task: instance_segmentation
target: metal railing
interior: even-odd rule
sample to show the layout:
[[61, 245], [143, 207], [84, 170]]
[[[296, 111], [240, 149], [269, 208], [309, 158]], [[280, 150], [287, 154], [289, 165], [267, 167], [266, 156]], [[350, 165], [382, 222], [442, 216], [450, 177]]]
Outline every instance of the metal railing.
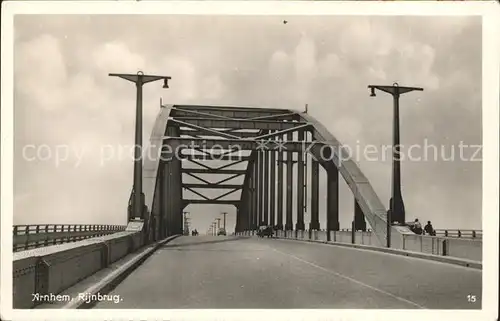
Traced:
[[52, 245], [78, 241], [84, 239], [106, 235], [122, 231], [124, 231], [126, 227], [125, 225], [101, 225], [93, 224], [89, 225], [61, 224], [50, 224], [46, 225], [13, 225], [13, 252]]
[[482, 238], [482, 230], [469, 230], [463, 229], [465, 230], [459, 229], [436, 229], [436, 236], [454, 237], [461, 238]]
[[[482, 230], [464, 229], [435, 229], [436, 236], [446, 237], [453, 238], [473, 238], [482, 239], [482, 234], [483, 234]], [[353, 231], [349, 228], [343, 228], [339, 230], [345, 232], [350, 232]], [[367, 229], [367, 232], [371, 232], [371, 229]]]

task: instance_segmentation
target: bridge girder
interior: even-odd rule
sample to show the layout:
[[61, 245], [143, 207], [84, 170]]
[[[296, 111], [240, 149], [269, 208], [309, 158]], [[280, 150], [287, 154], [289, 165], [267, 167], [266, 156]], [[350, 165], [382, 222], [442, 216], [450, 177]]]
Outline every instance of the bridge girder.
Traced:
[[196, 168], [182, 168], [182, 173], [201, 174], [234, 174], [243, 175], [246, 173], [245, 170], [229, 169], [216, 169]]
[[236, 207], [239, 205], [239, 201], [235, 200], [222, 200], [206, 199], [208, 200], [202, 199], [185, 199], [183, 201], [185, 205], [186, 206], [190, 204], [200, 204], [219, 205], [232, 205]]
[[201, 116], [205, 116], [211, 118], [218, 119], [241, 120], [239, 119], [250, 120], [278, 119], [283, 120], [292, 121], [297, 119], [297, 114], [294, 112], [287, 113], [282, 110], [269, 111], [265, 110], [257, 110], [254, 108], [242, 108], [234, 107], [229, 109], [225, 109], [220, 107], [207, 107], [203, 109], [197, 108], [197, 106], [176, 106], [176, 109], [171, 114], [172, 117], [191, 117], [196, 115]]
[[180, 156], [182, 159], [199, 160], [211, 161], [211, 160], [232, 161], [247, 161], [251, 158], [248, 156], [231, 155], [217, 156], [211, 156], [207, 157], [207, 155], [203, 154], [195, 154], [197, 155], [189, 154], [184, 154]]
[[[180, 132], [181, 135], [184, 136], [198, 137], [201, 136], [208, 136], [207, 133], [201, 130], [194, 130], [196, 129], [191, 130], [181, 129]], [[223, 131], [238, 137], [242, 138], [246, 138], [255, 137], [256, 133], [254, 132], [240, 132], [229, 130], [227, 131]]]
[[[153, 234], [163, 237], [182, 229], [182, 211], [188, 204], [227, 204], [237, 206], [236, 231], [254, 230], [261, 222], [275, 225], [279, 228], [292, 229], [292, 187], [296, 185], [298, 220], [294, 227], [304, 230], [303, 218], [307, 176], [307, 157], [303, 157], [304, 151], [312, 156], [312, 198], [316, 203], [318, 199], [319, 183], [317, 166], [321, 165], [327, 172], [327, 230], [338, 230], [338, 177], [339, 172], [352, 192], [355, 200], [356, 226], [362, 226], [365, 217], [381, 244], [385, 243], [386, 231], [386, 210], [367, 179], [355, 163], [341, 148], [341, 143], [318, 121], [306, 113], [280, 109], [268, 109], [244, 107], [175, 105], [162, 107], [152, 132], [149, 155], [157, 159], [144, 162], [144, 190], [150, 221], [161, 222], [147, 225], [156, 230]], [[246, 169], [228, 169], [232, 164], [215, 167], [206, 165], [202, 162], [208, 160], [246, 162]], [[193, 189], [231, 189], [231, 191], [215, 198], [207, 196]], [[315, 203], [312, 208], [311, 230], [319, 228], [319, 208]], [[195, 174], [233, 175], [214, 183], [200, 177]], [[243, 184], [221, 184], [243, 175]], [[182, 181], [186, 174], [204, 183], [191, 183]], [[202, 198], [195, 199], [184, 197], [183, 190], [192, 192]], [[298, 184], [294, 184], [292, 166], [299, 164], [297, 175]], [[228, 195], [241, 190], [240, 199], [224, 199]], [[182, 165], [188, 162], [201, 167], [189, 168]], [[219, 153], [212, 153], [214, 147], [219, 147]], [[202, 154], [185, 154], [185, 150]], [[276, 147], [267, 149], [261, 147], [264, 141], [267, 147]], [[400, 230], [393, 230], [393, 236], [398, 234]], [[286, 167], [286, 186], [283, 176]], [[250, 154], [241, 154], [241, 151], [250, 151]], [[293, 160], [293, 154], [298, 154], [298, 158]], [[287, 206], [283, 208], [284, 198]]]
[[182, 187], [194, 188], [198, 188], [217, 189], [241, 189], [243, 185], [235, 184], [207, 184], [187, 183], [183, 183]]
[[205, 128], [226, 128], [253, 129], [278, 130], [287, 129], [307, 124], [305, 123], [288, 121], [268, 120], [238, 119], [231, 119], [205, 118], [201, 118], [195, 117], [189, 116], [191, 117], [179, 117], [175, 118], [179, 124], [181, 121], [182, 123]]

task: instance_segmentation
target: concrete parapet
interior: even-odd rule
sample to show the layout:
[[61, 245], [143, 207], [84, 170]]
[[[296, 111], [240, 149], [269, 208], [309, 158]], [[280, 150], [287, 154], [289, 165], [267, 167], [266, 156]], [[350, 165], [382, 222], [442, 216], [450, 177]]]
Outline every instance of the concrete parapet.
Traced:
[[13, 306], [19, 308], [30, 308], [32, 305], [33, 295], [32, 295], [35, 291], [37, 286], [36, 283], [37, 278], [36, 274], [37, 270], [37, 263], [39, 262], [39, 258], [35, 257], [28, 257], [13, 262]]
[[[441, 256], [446, 256], [475, 261], [482, 261], [482, 239], [478, 238], [473, 239], [435, 236], [421, 235], [417, 235], [413, 233], [401, 233], [392, 236], [391, 241], [391, 248]], [[372, 232], [355, 231], [354, 236], [354, 242], [352, 231], [330, 231], [330, 240], [334, 242], [350, 244], [354, 244], [367, 245], [379, 247], [385, 247], [385, 244], [381, 244]], [[321, 240], [326, 240], [326, 231], [318, 231], [317, 234], [312, 233], [310, 239], [307, 233], [302, 239]], [[288, 238], [294, 238], [293, 236]]]
[[322, 243], [341, 246], [351, 247], [360, 249], [377, 251], [425, 259], [464, 266], [478, 269], [482, 269], [482, 241], [479, 239], [465, 239], [437, 237], [417, 235], [404, 235], [400, 238], [394, 238], [393, 247], [389, 248], [380, 246], [378, 240], [369, 232], [355, 232], [354, 244], [352, 241], [352, 232], [348, 231], [330, 231], [331, 235], [331, 242], [322, 239], [296, 238], [292, 236], [285, 238], [300, 241], [305, 241]]
[[[440, 256], [450, 257], [478, 262], [482, 261], [482, 238], [462, 238], [424, 235], [417, 235], [412, 232], [408, 232], [406, 227], [397, 226], [393, 227], [398, 229], [398, 233], [392, 234], [391, 241], [391, 249], [415, 252]], [[328, 232], [330, 235], [329, 241], [345, 244], [352, 244], [365, 245], [386, 248], [385, 243], [382, 244], [372, 231], [368, 231], [364, 232], [360, 231], [352, 232], [352, 230], [331, 231], [321, 230], [308, 230], [304, 231], [291, 230], [287, 231], [277, 231], [276, 236], [280, 238], [305, 240], [328, 241]]]
[[333, 240], [337, 242], [346, 243], [352, 243], [352, 233], [349, 231], [332, 231], [333, 236], [332, 239]]
[[459, 265], [472, 268], [478, 269], [482, 269], [482, 262], [466, 259], [454, 257], [431, 254], [419, 252], [389, 248], [380, 247], [367, 245], [353, 244], [348, 244], [328, 242], [321, 242], [323, 243], [335, 245], [355, 248], [359, 249], [376, 251], [399, 255], [424, 259], [445, 263]]
[[453, 257], [457, 257], [464, 258], [472, 260], [481, 261], [482, 259], [482, 246], [483, 244], [482, 239], [468, 239], [450, 238], [446, 238], [448, 255]]
[[63, 246], [51, 246], [34, 250], [15, 252], [13, 266], [13, 308], [31, 308], [48, 300], [52, 296], [56, 295], [87, 277], [102, 269], [107, 267], [112, 263], [135, 251], [143, 246], [142, 232], [134, 232], [129, 230], [129, 232], [123, 232], [78, 242]]
[[448, 237], [412, 235], [404, 235], [403, 237], [401, 249], [406, 250], [437, 255], [447, 256], [476, 261], [482, 261], [482, 239], [468, 239]]
[[102, 259], [103, 243], [99, 244], [94, 244], [79, 248], [51, 254], [40, 259], [45, 268], [44, 272], [38, 273], [37, 282], [40, 282], [40, 278], [47, 278], [46, 286], [42, 287], [44, 294], [56, 294], [68, 287], [76, 283], [85, 277], [94, 273], [101, 269], [103, 265]]

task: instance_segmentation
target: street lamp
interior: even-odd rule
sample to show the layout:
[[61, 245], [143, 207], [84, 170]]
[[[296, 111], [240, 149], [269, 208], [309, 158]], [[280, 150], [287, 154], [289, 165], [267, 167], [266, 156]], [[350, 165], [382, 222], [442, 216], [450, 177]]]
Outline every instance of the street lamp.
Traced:
[[109, 74], [109, 76], [121, 78], [135, 83], [136, 87], [136, 114], [135, 137], [134, 164], [133, 191], [132, 217], [137, 218], [144, 219], [144, 195], [142, 191], [142, 155], [141, 157], [142, 146], [142, 88], [144, 84], [162, 79], [164, 82], [163, 88], [169, 88], [168, 81], [172, 77], [165, 76], [145, 75], [141, 70], [135, 74]]
[[183, 212], [184, 217], [184, 221], [183, 223], [184, 227], [183, 231], [184, 235], [189, 235], [190, 226], [189, 225], [189, 220], [190, 220], [188, 216], [186, 216], [190, 213], [186, 211]]
[[223, 212], [221, 213], [223, 216], [223, 228], [226, 232], [226, 218], [227, 212]]
[[413, 91], [423, 91], [423, 88], [415, 87], [403, 87], [395, 83], [391, 86], [377, 85], [369, 85], [368, 87], [371, 91], [370, 97], [376, 97], [375, 89], [391, 94], [393, 97], [393, 156], [391, 196], [390, 203], [390, 207], [387, 213], [387, 247], [390, 247], [391, 241], [391, 227], [393, 222], [397, 221], [401, 224], [405, 224], [405, 210], [401, 192], [401, 179], [400, 156], [400, 140], [399, 117], [399, 99], [400, 95]]
[[220, 218], [216, 218], [217, 224], [217, 233], [220, 229], [220, 223], [221, 219]]

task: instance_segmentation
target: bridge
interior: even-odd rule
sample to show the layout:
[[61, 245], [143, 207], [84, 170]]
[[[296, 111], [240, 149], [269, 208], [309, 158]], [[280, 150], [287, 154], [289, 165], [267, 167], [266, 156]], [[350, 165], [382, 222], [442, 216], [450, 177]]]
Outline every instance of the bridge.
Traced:
[[[14, 226], [13, 299], [14, 308], [196, 308], [332, 308], [481, 309], [482, 277], [482, 231], [442, 230], [434, 236], [414, 234], [405, 223], [404, 215], [389, 217], [387, 210], [358, 165], [349, 158], [341, 143], [318, 121], [305, 112], [264, 108], [176, 105], [162, 105], [143, 158], [136, 162], [128, 209], [128, 224], [124, 226], [61, 225], [53, 226]], [[223, 204], [233, 206], [236, 217], [235, 234], [228, 236], [184, 236], [183, 212], [189, 204]], [[339, 222], [339, 183], [343, 178], [353, 195], [354, 210], [352, 222]], [[256, 234], [261, 225], [271, 226], [276, 230], [273, 238], [259, 238]], [[326, 211], [319, 211], [319, 190], [326, 191]], [[305, 222], [306, 194], [311, 196], [310, 221]], [[230, 190], [217, 197], [208, 197], [205, 190]], [[320, 169], [326, 173], [326, 186], [321, 186], [319, 177]], [[350, 226], [350, 230], [340, 229], [341, 224]], [[211, 179], [203, 178], [204, 173], [212, 175]]]

